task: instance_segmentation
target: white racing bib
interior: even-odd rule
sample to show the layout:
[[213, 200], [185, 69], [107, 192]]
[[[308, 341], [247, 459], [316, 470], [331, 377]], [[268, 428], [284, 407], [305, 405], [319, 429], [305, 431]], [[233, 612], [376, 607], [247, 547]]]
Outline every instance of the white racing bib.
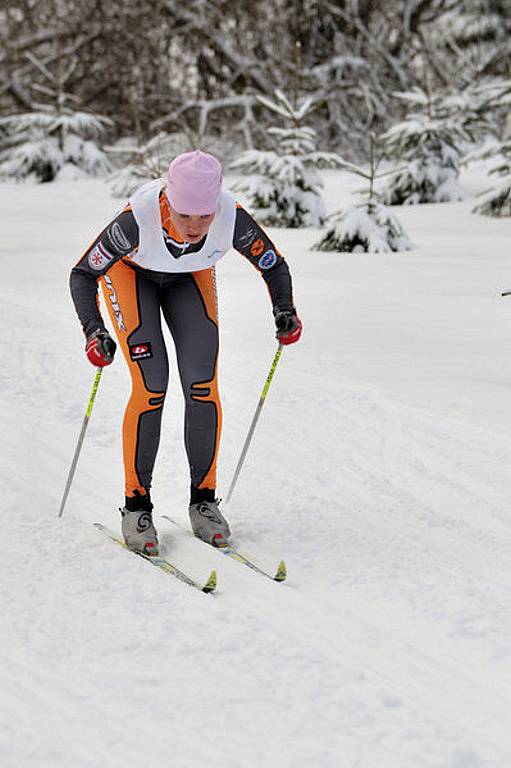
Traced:
[[132, 196], [129, 201], [139, 229], [139, 249], [130, 259], [139, 266], [155, 271], [171, 273], [194, 272], [210, 268], [232, 247], [236, 214], [236, 202], [232, 195], [226, 191], [221, 192], [215, 216], [202, 247], [198, 251], [189, 253], [185, 250], [177, 259], [166, 247], [162, 225], [159, 201], [159, 195], [164, 182], [161, 178], [141, 186]]

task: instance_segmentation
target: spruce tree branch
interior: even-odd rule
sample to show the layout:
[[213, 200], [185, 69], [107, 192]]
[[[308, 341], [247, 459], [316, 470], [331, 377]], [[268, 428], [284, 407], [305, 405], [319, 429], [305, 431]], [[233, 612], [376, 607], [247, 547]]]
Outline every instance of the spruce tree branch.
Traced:
[[417, 34], [422, 45], [421, 49], [427, 60], [428, 65], [438, 78], [441, 83], [445, 86], [449, 85], [452, 79], [451, 74], [445, 66], [440, 66], [438, 60], [438, 53], [434, 51], [431, 51], [423, 30], [419, 29]]
[[34, 67], [39, 70], [48, 81], [53, 85], [55, 85], [55, 79], [54, 75], [50, 72], [44, 64], [33, 55], [31, 51], [24, 52], [24, 57], [29, 60]]
[[177, 4], [172, 0], [166, 0], [165, 8], [168, 15], [185, 26], [187, 34], [199, 36], [231, 70], [237, 72], [242, 71], [246, 80], [251, 81], [260, 90], [264, 93], [271, 93], [273, 89], [272, 85], [262, 72], [257, 60], [244, 56], [231, 46], [229, 38], [218, 32], [218, 28], [211, 25], [201, 18], [196, 12], [188, 10], [183, 4]]
[[329, 2], [329, 9], [332, 14], [343, 20], [346, 24], [350, 25], [359, 33], [362, 38], [368, 42], [374, 51], [390, 68], [393, 71], [402, 87], [408, 87], [410, 79], [403, 70], [402, 66], [396, 61], [395, 57], [390, 54], [388, 48], [373, 35], [370, 30], [363, 25], [358, 17], [349, 14]]

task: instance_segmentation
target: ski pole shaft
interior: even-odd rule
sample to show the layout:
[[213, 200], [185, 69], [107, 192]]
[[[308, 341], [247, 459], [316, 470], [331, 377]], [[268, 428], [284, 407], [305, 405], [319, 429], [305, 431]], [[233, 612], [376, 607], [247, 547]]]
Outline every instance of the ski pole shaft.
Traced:
[[226, 504], [230, 500], [233, 490], [236, 484], [247, 453], [262, 409], [283, 349], [283, 346], [280, 342], [271, 366], [269, 373], [262, 391], [261, 396], [249, 429], [231, 484], [226, 497]]
[[95, 398], [101, 377], [103, 368], [98, 367], [96, 373], [89, 401], [75, 451], [66, 484], [58, 515], [58, 518], [62, 516], [67, 499], [73, 479], [88, 423], [90, 419]]

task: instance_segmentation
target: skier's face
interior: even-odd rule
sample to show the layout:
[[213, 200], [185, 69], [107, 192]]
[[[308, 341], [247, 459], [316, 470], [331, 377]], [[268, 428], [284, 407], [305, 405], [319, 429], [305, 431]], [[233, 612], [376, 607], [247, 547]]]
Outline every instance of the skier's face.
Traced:
[[198, 243], [207, 233], [215, 216], [214, 212], [209, 214], [199, 215], [181, 214], [170, 207], [170, 219], [173, 226], [179, 236], [184, 240], [191, 243]]

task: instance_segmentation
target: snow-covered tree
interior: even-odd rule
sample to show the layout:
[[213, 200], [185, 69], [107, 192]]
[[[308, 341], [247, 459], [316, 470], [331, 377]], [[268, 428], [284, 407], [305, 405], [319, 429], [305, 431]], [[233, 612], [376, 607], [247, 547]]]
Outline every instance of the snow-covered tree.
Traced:
[[314, 108], [311, 97], [294, 106], [279, 89], [275, 93], [276, 102], [264, 97], [258, 97], [258, 101], [287, 122], [286, 128], [272, 126], [268, 130], [276, 145], [274, 150], [266, 151], [248, 150], [230, 164], [232, 169], [249, 175], [247, 179], [239, 183], [236, 187], [247, 194], [255, 213], [262, 222], [269, 225], [296, 228], [321, 226], [325, 218], [325, 209], [321, 194], [323, 183], [318, 171], [322, 167], [340, 167], [343, 161], [337, 154], [318, 151], [316, 147], [316, 130], [301, 124]]
[[413, 245], [397, 218], [384, 205], [374, 201], [351, 206], [335, 214], [330, 217], [326, 233], [321, 240], [313, 248], [322, 251], [351, 252], [395, 252], [411, 250]]
[[354, 157], [363, 149], [361, 140], [370, 129], [385, 130], [394, 116], [390, 93], [409, 90], [421, 78], [425, 63], [430, 68], [433, 86], [462, 86], [488, 76], [507, 76], [511, 50], [509, 0], [393, 0], [389, 2], [313, 0], [265, 0], [264, 4], [246, 0], [228, 3], [224, 0], [153, 0], [112, 3], [107, 0], [11, 0], [0, 4], [0, 115], [36, 110], [34, 86], [45, 82], [27, 61], [28, 52], [50, 69], [66, 56], [78, 62], [69, 89], [92, 111], [113, 118], [120, 136], [136, 134], [139, 139], [160, 130], [191, 130], [198, 134], [206, 122], [207, 133], [229, 145], [236, 138], [236, 150], [226, 149], [233, 158], [240, 148], [260, 147], [265, 118], [255, 102], [256, 93], [271, 98], [276, 87], [289, 92], [294, 48], [297, 40], [302, 46], [302, 74], [300, 92], [311, 96], [319, 104], [309, 125], [318, 131], [319, 143]]
[[70, 105], [77, 100], [65, 90], [66, 83], [72, 74], [75, 65], [72, 61], [65, 71], [60, 70], [55, 74], [37, 59], [29, 59], [34, 67], [45, 76], [48, 86], [38, 86], [38, 91], [49, 98], [49, 103], [40, 105], [32, 112], [10, 115], [0, 118], [0, 128], [4, 128], [6, 134], [0, 147], [0, 176], [19, 179], [32, 178], [41, 182], [48, 182], [57, 178], [72, 179], [106, 174], [111, 168], [109, 161], [97, 142], [112, 123], [107, 117], [76, 110]]
[[394, 252], [410, 250], [414, 247], [399, 221], [385, 206], [378, 202], [375, 187], [375, 181], [396, 172], [392, 170], [378, 173], [377, 168], [375, 137], [371, 133], [370, 142], [370, 158], [369, 171], [350, 163], [343, 163], [344, 170], [365, 178], [369, 183], [367, 191], [367, 201], [350, 206], [329, 216], [326, 232], [322, 238], [313, 248], [322, 251], [353, 252]]
[[139, 186], [145, 182], [164, 175], [172, 158], [179, 153], [187, 151], [190, 147], [187, 137], [182, 133], [169, 134], [161, 132], [143, 144], [138, 144], [135, 139], [126, 138], [109, 147], [104, 149], [117, 167], [108, 178], [108, 182], [113, 197], [127, 197]]
[[477, 82], [483, 77], [505, 76], [509, 71], [509, 61], [511, 54], [511, 17], [508, 0], [455, 0], [451, 3], [441, 0], [438, 7], [438, 13], [432, 14], [428, 51], [428, 61], [442, 82], [447, 86], [454, 81], [461, 85]]
[[[489, 176], [498, 178], [497, 184], [483, 193], [480, 200], [474, 208], [473, 212], [496, 217], [504, 217], [511, 216], [511, 138], [509, 138], [509, 126], [507, 137], [498, 141], [498, 137], [506, 135], [506, 118], [509, 119], [509, 108], [511, 104], [511, 80], [492, 80], [483, 83], [477, 87], [486, 112], [495, 117], [491, 124], [496, 140], [487, 143], [481, 148], [469, 154], [464, 160], [465, 164], [475, 161], [489, 161]], [[498, 117], [504, 118], [499, 122]]]
[[488, 175], [498, 176], [498, 183], [493, 187], [482, 193], [480, 200], [474, 208], [472, 212], [495, 217], [511, 217], [511, 138], [496, 143], [470, 156], [470, 160], [487, 160], [494, 161]]
[[0, 151], [0, 176], [22, 179], [31, 177], [40, 182], [47, 182], [56, 179], [75, 179], [90, 176], [99, 176], [108, 173], [111, 167], [107, 157], [96, 143], [110, 123], [107, 118], [82, 112], [67, 111], [59, 114], [54, 110], [49, 110], [9, 116], [0, 119], [0, 125], [7, 127], [7, 137], [2, 144]]
[[404, 121], [392, 127], [383, 136], [385, 154], [388, 159], [406, 163], [406, 167], [390, 177], [385, 189], [381, 192], [383, 200], [387, 205], [414, 204], [433, 202], [445, 202], [463, 199], [464, 195], [458, 181], [461, 158], [475, 137], [470, 125], [471, 120], [467, 110], [463, 113], [460, 107], [455, 104], [449, 96], [442, 93], [432, 93], [417, 86], [410, 91], [394, 94], [412, 106]]

